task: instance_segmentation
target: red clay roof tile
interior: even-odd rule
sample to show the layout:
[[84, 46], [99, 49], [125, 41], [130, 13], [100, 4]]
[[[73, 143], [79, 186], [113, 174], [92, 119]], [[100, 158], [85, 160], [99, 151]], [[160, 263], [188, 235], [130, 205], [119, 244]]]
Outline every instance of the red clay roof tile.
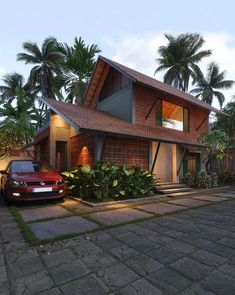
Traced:
[[51, 109], [56, 113], [60, 115], [71, 125], [77, 126], [80, 131], [87, 131], [96, 133], [100, 133], [125, 137], [130, 137], [154, 141], [160, 141], [172, 143], [179, 143], [188, 145], [201, 146], [197, 141], [191, 138], [192, 134], [184, 132], [168, 129], [161, 127], [154, 127], [146, 126], [138, 124], [132, 124], [121, 119], [109, 113], [92, 108], [87, 107], [83, 106], [76, 106], [72, 104], [60, 102], [53, 99], [43, 98], [42, 101]]
[[109, 59], [102, 56], [99, 56], [99, 58], [113, 67], [125, 74], [129, 76], [134, 82], [145, 85], [145, 86], [153, 88], [167, 94], [171, 94], [172, 95], [180, 98], [186, 101], [205, 109], [218, 113], [222, 113], [221, 111], [204, 102], [201, 100], [190, 94], [180, 90], [174, 87], [159, 81], [142, 73], [127, 67], [114, 61]]

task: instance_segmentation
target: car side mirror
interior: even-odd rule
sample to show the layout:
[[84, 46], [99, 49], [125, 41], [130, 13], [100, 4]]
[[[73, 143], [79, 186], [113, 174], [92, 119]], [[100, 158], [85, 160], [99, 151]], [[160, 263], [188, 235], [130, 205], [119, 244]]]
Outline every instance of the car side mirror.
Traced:
[[0, 170], [0, 174], [3, 174], [8, 175], [7, 171], [5, 170]]

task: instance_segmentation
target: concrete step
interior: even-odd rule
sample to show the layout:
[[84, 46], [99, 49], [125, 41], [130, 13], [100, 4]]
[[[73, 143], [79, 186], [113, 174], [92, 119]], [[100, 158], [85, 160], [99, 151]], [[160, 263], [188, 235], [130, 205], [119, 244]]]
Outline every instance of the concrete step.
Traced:
[[176, 193], [186, 192], [189, 192], [193, 189], [186, 187], [181, 187], [179, 188], [166, 189], [160, 190], [158, 191], [164, 194], [168, 194], [167, 195], [169, 194]]
[[166, 185], [175, 184], [173, 182], [163, 181], [159, 181], [158, 180], [157, 185]]
[[170, 189], [179, 188], [184, 188], [186, 185], [182, 183], [170, 183], [172, 184], [158, 185], [157, 184], [157, 189], [160, 190]]
[[190, 191], [186, 192], [180, 192], [167, 194], [167, 196], [172, 198], [177, 197], [181, 197], [194, 195], [201, 194], [212, 194], [220, 192], [225, 192], [223, 191], [232, 187], [229, 186], [223, 186], [219, 187], [215, 187], [210, 189], [191, 189]]

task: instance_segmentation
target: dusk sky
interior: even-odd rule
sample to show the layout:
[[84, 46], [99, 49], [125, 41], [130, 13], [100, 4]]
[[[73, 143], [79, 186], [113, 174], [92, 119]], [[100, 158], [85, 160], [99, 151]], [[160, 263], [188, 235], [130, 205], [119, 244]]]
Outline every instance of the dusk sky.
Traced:
[[[16, 61], [16, 54], [22, 51], [22, 42], [31, 40], [40, 44], [45, 37], [54, 36], [61, 42], [66, 42], [71, 45], [75, 36], [81, 36], [87, 44], [97, 43], [102, 51], [102, 55], [139, 70], [152, 77], [156, 68], [157, 48], [165, 43], [164, 33], [178, 34], [188, 32], [196, 32], [202, 34], [206, 41], [205, 48], [214, 50], [212, 57], [204, 60], [201, 65], [203, 71], [211, 60], [216, 61], [220, 66], [221, 70], [227, 70], [226, 78], [235, 80], [235, 29], [234, 20], [235, 2], [231, 0], [226, 1], [187, 1], [183, 0], [173, 1], [157, 1], [149, 0], [143, 1], [129, 0], [109, 1], [105, 0], [95, 1], [77, 1], [73, 0], [61, 1], [49, 0], [33, 1], [27, 0], [17, 1], [10, 0], [1, 2], [0, 35], [0, 77], [5, 73], [17, 71], [27, 76], [31, 67]], [[225, 92], [227, 102], [235, 92], [235, 87], [229, 91]], [[154, 77], [161, 80], [161, 74]]]

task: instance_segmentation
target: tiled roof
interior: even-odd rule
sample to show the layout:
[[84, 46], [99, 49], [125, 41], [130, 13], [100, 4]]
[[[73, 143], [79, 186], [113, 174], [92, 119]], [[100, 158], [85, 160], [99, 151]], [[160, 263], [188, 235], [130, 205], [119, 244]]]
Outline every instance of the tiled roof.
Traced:
[[191, 134], [184, 132], [168, 129], [160, 127], [154, 127], [146, 126], [138, 124], [132, 124], [122, 120], [116, 117], [109, 113], [92, 108], [87, 107], [83, 106], [76, 106], [72, 104], [60, 102], [53, 99], [43, 98], [42, 101], [51, 109], [56, 113], [63, 117], [69, 124], [75, 127], [78, 127], [80, 131], [87, 131], [102, 134], [137, 138], [147, 140], [159, 140], [165, 142], [174, 143], [178, 143], [197, 146], [201, 146], [200, 144], [191, 138]]
[[218, 113], [222, 113], [219, 110], [204, 102], [190, 94], [164, 83], [157, 80], [148, 76], [137, 71], [120, 64], [102, 56], [99, 56], [99, 60], [100, 59], [107, 63], [111, 66], [122, 72], [124, 74], [128, 75], [134, 82], [153, 88], [166, 94], [169, 94], [182, 99], [193, 104], [205, 109]]

